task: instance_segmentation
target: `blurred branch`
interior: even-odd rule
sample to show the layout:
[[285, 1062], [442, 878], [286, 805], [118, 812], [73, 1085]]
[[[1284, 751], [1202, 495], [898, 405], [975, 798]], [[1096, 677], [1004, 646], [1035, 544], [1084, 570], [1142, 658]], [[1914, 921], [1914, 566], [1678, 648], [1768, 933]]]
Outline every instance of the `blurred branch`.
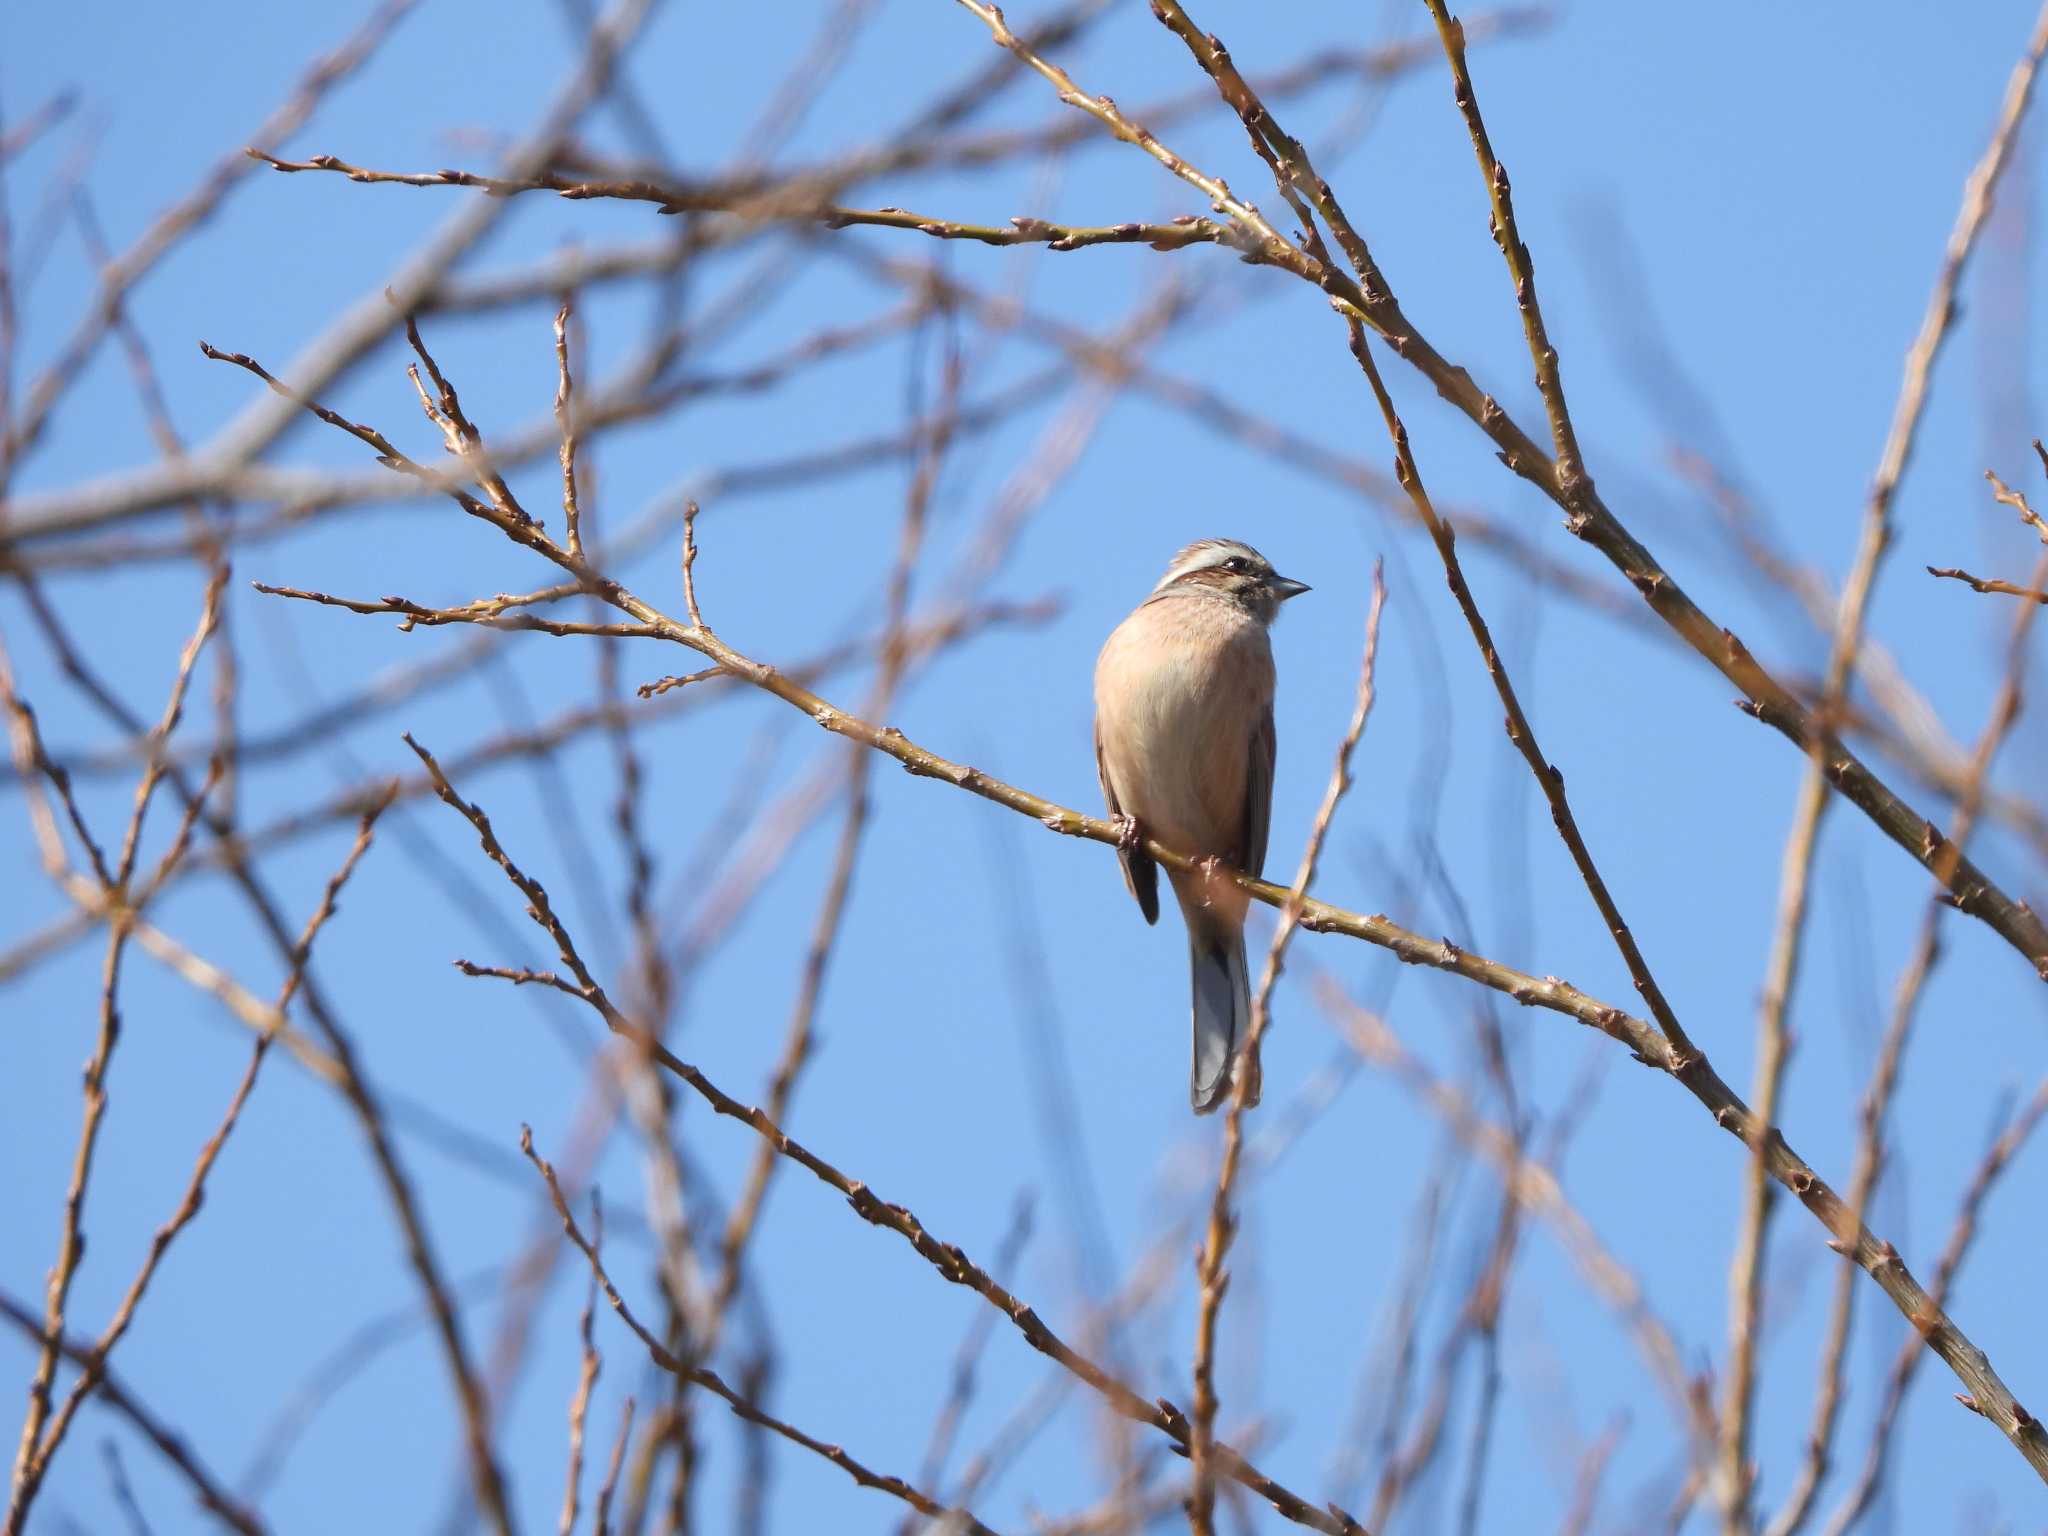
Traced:
[[[905, 172], [949, 172], [1090, 148], [1104, 142], [1090, 125], [1064, 120], [1036, 129], [996, 129], [973, 133], [941, 134], [929, 114], [919, 133], [903, 133], [885, 147], [857, 150], [839, 159], [780, 174], [783, 184], [831, 188]], [[1330, 83], [1388, 81], [1416, 72], [1435, 57], [1435, 50], [1415, 39], [1398, 38], [1376, 46], [1326, 48], [1258, 77], [1258, 90], [1269, 99], [1288, 99]], [[1466, 24], [1471, 42], [1505, 40], [1542, 30], [1552, 23], [1556, 13], [1543, 6], [1509, 6], [1477, 14]], [[1211, 100], [1206, 88], [1177, 92], [1128, 113], [1132, 120], [1156, 127], [1194, 118]], [[1067, 44], [1081, 12], [1091, 19], [1106, 8], [1101, 0], [1067, 8], [1042, 21], [1025, 39], [1034, 52]], [[724, 194], [735, 199], [759, 194], [772, 179], [765, 171], [752, 177], [732, 176], [723, 183]], [[1015, 74], [1019, 66], [1014, 54], [1001, 61]]]
[[47, 131], [61, 122], [74, 110], [78, 101], [78, 93], [75, 88], [66, 87], [55, 92], [0, 135], [0, 166], [22, 154]]
[[627, 1447], [630, 1441], [635, 1410], [635, 1400], [628, 1395], [623, 1404], [620, 1425], [597, 1498], [594, 1515], [594, 1536], [610, 1536], [609, 1513]]
[[[771, 1074], [767, 1113], [778, 1122], [785, 1118], [797, 1081], [811, 1054], [814, 1026], [830, 961], [839, 937], [871, 813], [870, 773], [872, 754], [851, 747], [845, 777], [846, 810], [832, 864], [802, 964], [782, 1052]], [[912, 476], [906, 497], [897, 550], [887, 581], [878, 669], [863, 712], [884, 716], [891, 710], [904, 677], [908, 653], [905, 639], [911, 579], [924, 547], [930, 506], [950, 446], [963, 378], [957, 344], [949, 344], [943, 367], [937, 425]], [[744, 1255], [759, 1218], [778, 1160], [765, 1144], [757, 1149], [720, 1240], [720, 1271], [708, 1309], [706, 1351], [714, 1346], [725, 1314], [740, 1285]], [[686, 518], [685, 582], [691, 621], [701, 627], [692, 572], [695, 555], [693, 518]]]
[[[9, 554], [25, 540], [82, 531], [213, 493], [255, 467], [255, 462], [297, 417], [291, 408], [260, 399], [182, 459], [110, 476], [45, 497], [11, 497], [0, 548]], [[400, 314], [437, 286], [453, 266], [493, 228], [509, 204], [490, 199], [465, 208], [428, 237], [397, 269], [349, 308], [295, 358], [287, 371], [309, 392], [327, 388], [389, 336]], [[545, 110], [538, 127], [507, 155], [512, 175], [545, 164], [610, 78], [617, 58], [637, 33], [653, 0], [616, 0], [590, 35], [587, 49]], [[84, 365], [109, 321], [90, 315], [30, 396], [28, 425], [17, 424], [7, 456], [18, 460], [43, 419]], [[203, 189], [134, 246], [121, 265], [140, 271], [153, 264], [194, 221], [189, 210], [210, 211], [216, 195]], [[223, 160], [210, 186], [228, 187], [254, 164], [239, 152]], [[298, 127], [298, 108], [290, 103], [268, 126]], [[390, 0], [394, 11], [407, 8], [417, 0]], [[279, 135], [259, 133], [259, 142]]]
[[[262, 1536], [266, 1529], [257, 1513], [236, 1500], [209, 1473], [187, 1446], [182, 1435], [165, 1423], [141, 1402], [122, 1380], [109, 1372], [100, 1379], [99, 1397], [137, 1428], [190, 1486], [201, 1505], [226, 1526], [245, 1536]], [[49, 1343], [49, 1336], [32, 1312], [12, 1297], [0, 1292], [0, 1314], [41, 1348]], [[94, 1346], [60, 1335], [55, 1344], [65, 1357], [82, 1366], [92, 1359]]]
[[1693, 1443], [1695, 1457], [1703, 1465], [1718, 1436], [1714, 1410], [1703, 1385], [1688, 1376], [1679, 1345], [1666, 1324], [1651, 1307], [1638, 1276], [1619, 1259], [1567, 1197], [1554, 1169], [1522, 1150], [1508, 1131], [1483, 1119], [1463, 1094], [1431, 1073], [1380, 1016], [1355, 1004], [1328, 974], [1316, 977], [1317, 1001], [1356, 1053], [1401, 1079], [1462, 1143], [1492, 1164], [1504, 1192], [1525, 1209], [1551, 1226], [1590, 1288], [1605, 1301], [1634, 1339], [1641, 1358]]
[[[1810, 754], [1783, 855], [1778, 920], [1759, 1013], [1754, 1092], [1758, 1115], [1767, 1124], [1773, 1122], [1790, 1047], [1785, 1020], [1799, 966], [1810, 877], [1820, 822], [1829, 804], [1827, 773], [1832, 737], [1831, 720], [1849, 694], [1871, 597], [1893, 533], [1892, 503], [1918, 437], [1934, 365], [1950, 328], [1958, 283], [1988, 217], [1994, 189], [2015, 145], [2043, 52], [2048, 50], [2048, 5], [2043, 6], [2025, 54], [2012, 75], [1991, 144], [1966, 181], [1962, 204], [1922, 323], [1905, 361], [1905, 375], [1866, 507], [1859, 545], [1843, 589]], [[1749, 1458], [1763, 1259], [1774, 1198], [1761, 1158], [1753, 1159], [1744, 1186], [1743, 1214], [1730, 1273], [1730, 1357], [1717, 1484], [1726, 1536], [1746, 1536], [1751, 1529], [1756, 1472]]]
[[1626, 1414], [1616, 1417], [1587, 1450], [1578, 1469], [1572, 1502], [1558, 1536], [1582, 1536], [1591, 1529], [1597, 1508], [1600, 1486], [1606, 1470], [1627, 1429]]
[[[210, 218], [250, 168], [243, 156], [233, 153], [219, 160], [195, 189], [165, 212], [101, 275], [95, 303], [54, 360], [31, 385], [19, 417], [7, 425], [0, 442], [0, 494], [24, 456], [40, 436], [54, 407], [69, 389], [121, 315], [125, 295], [192, 232]], [[315, 60], [289, 96], [258, 128], [257, 143], [281, 143], [302, 127], [333, 88], [366, 64], [418, 0], [383, 0], [344, 44]]]
[[[300, 970], [302, 996], [337, 1071], [336, 1085], [356, 1115], [406, 1241], [408, 1258], [433, 1310], [461, 1409], [480, 1503], [492, 1525], [507, 1530], [502, 1479], [491, 1456], [484, 1409], [414, 1190], [398, 1157], [381, 1101], [363, 1078], [346, 1031], [307, 972]], [[192, 818], [198, 817], [220, 845], [227, 868], [247, 900], [264, 937], [291, 963], [296, 946], [264, 881], [251, 866], [231, 822], [215, 810], [200, 810], [215, 780], [214, 772], [196, 793], [160, 750], [149, 752], [143, 788], [165, 779], [187, 806], [187, 822], [172, 846], [180, 852]], [[65, 670], [96, 707], [134, 735], [145, 734], [140, 721], [76, 654], [59, 618], [28, 579], [22, 586]], [[110, 925], [109, 962], [102, 1009], [111, 1014], [115, 977], [112, 962], [129, 932], [147, 944], [142, 928], [113, 896], [124, 893], [146, 795], [140, 793], [116, 884], [106, 888]], [[225, 568], [216, 564], [209, 588], [209, 609], [199, 639], [208, 631]], [[225, 982], [221, 972], [194, 957], [202, 986]], [[166, 736], [178, 711], [171, 707], [157, 736]], [[188, 676], [197, 643], [196, 638], [180, 668]], [[88, 1076], [88, 1105], [97, 1085]], [[111, 1031], [103, 1027], [102, 1039], [111, 1044]], [[61, 1307], [61, 1297], [53, 1287], [53, 1303]], [[74, 1190], [82, 1190], [82, 1178], [74, 1177]], [[40, 1420], [32, 1398], [31, 1420]], [[182, 683], [173, 696], [174, 707], [181, 696]]]
[[[480, 1503], [494, 1526], [507, 1529], [502, 1480], [491, 1454], [484, 1408], [414, 1190], [398, 1157], [381, 1100], [361, 1075], [349, 1037], [300, 962], [292, 962], [296, 947], [272, 895], [250, 863], [230, 821], [204, 806], [218, 770], [196, 792], [158, 749], [149, 751], [144, 787], [164, 778], [186, 805], [186, 820], [172, 846], [179, 855], [195, 817], [202, 821], [222, 849], [224, 863], [247, 900], [263, 935], [298, 969], [306, 1008], [326, 1043], [333, 1081], [356, 1115], [406, 1241], [407, 1256], [433, 1312], [462, 1413]], [[125, 887], [145, 795], [140, 794], [117, 885], [103, 885], [98, 899], [79, 890], [75, 881], [59, 880], [74, 901], [105, 909], [110, 919], [109, 969], [102, 991], [103, 1017], [111, 1017], [114, 976], [110, 963], [128, 934], [150, 949], [152, 930], [125, 907]], [[133, 735], [145, 734], [143, 725], [75, 653], [56, 613], [42, 600], [33, 581], [24, 581], [23, 588], [66, 672], [95, 705]], [[251, 1024], [266, 1028], [280, 1010], [267, 1010], [215, 967], [180, 949], [194, 983], [219, 992]], [[216, 598], [225, 570], [217, 565], [208, 592]], [[157, 731], [162, 738], [177, 715], [173, 707]], [[89, 1124], [96, 1082], [88, 1076]], [[180, 668], [188, 676], [197, 641]], [[37, 1400], [32, 1398], [30, 1418], [40, 1424]], [[17, 744], [17, 763], [26, 767], [24, 750]], [[82, 1180], [74, 1176], [74, 1194], [82, 1193]], [[111, 1033], [103, 1026], [102, 1041], [111, 1045]], [[163, 881], [156, 877], [150, 884], [151, 894]], [[24, 1434], [24, 1456], [33, 1442]]]

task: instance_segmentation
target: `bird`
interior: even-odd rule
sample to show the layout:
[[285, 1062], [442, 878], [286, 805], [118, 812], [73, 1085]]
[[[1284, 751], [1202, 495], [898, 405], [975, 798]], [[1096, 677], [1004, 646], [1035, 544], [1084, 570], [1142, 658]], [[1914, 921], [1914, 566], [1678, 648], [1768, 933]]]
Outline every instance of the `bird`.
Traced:
[[[1149, 924], [1159, 918], [1158, 864], [1144, 849], [1146, 837], [1202, 862], [1194, 872], [1168, 871], [1188, 932], [1191, 972], [1192, 1056], [1189, 1101], [1197, 1114], [1214, 1111], [1232, 1091], [1232, 1063], [1249, 1030], [1250, 998], [1243, 929], [1248, 897], [1218, 866], [1260, 875], [1267, 849], [1276, 749], [1274, 702], [1276, 676], [1268, 632], [1283, 603], [1311, 588], [1279, 574], [1260, 552], [1234, 539], [1202, 539], [1179, 550], [1151, 592], [1111, 633], [1098, 656], [1094, 677], [1094, 743], [1103, 796], [1119, 831], [1118, 852], [1124, 880]], [[1257, 1103], [1257, 1080], [1247, 1087], [1247, 1104]]]

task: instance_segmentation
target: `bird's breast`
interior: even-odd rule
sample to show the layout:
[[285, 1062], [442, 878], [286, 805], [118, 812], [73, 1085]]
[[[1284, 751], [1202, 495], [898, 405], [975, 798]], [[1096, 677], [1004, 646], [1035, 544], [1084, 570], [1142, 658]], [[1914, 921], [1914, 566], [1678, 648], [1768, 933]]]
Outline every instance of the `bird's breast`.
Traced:
[[1253, 732], [1272, 703], [1274, 680], [1270, 649], [1263, 628], [1248, 618], [1206, 600], [1179, 600], [1144, 604], [1113, 632], [1098, 661], [1095, 683], [1098, 729], [1107, 773], [1121, 805], [1164, 840], [1197, 851], [1232, 855], [1244, 818], [1247, 771]]

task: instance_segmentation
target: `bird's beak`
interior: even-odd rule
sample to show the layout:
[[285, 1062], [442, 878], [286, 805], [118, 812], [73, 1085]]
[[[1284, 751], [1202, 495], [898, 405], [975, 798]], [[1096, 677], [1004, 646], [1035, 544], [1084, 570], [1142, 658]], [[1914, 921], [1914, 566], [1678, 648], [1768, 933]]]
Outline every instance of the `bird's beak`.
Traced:
[[1272, 582], [1272, 589], [1280, 600], [1284, 601], [1312, 590], [1308, 584], [1290, 578], [1280, 577], [1276, 575]]

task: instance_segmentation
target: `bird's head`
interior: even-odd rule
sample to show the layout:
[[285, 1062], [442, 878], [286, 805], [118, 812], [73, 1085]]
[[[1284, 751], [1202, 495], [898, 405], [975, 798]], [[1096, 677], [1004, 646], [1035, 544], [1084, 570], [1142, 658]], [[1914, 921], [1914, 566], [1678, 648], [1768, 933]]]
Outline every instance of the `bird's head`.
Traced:
[[1279, 575], [1261, 553], [1237, 540], [1204, 539], [1179, 551], [1154, 589], [1154, 596], [1180, 591], [1211, 592], [1231, 600], [1262, 623], [1270, 625], [1283, 601], [1310, 590], [1307, 584]]

